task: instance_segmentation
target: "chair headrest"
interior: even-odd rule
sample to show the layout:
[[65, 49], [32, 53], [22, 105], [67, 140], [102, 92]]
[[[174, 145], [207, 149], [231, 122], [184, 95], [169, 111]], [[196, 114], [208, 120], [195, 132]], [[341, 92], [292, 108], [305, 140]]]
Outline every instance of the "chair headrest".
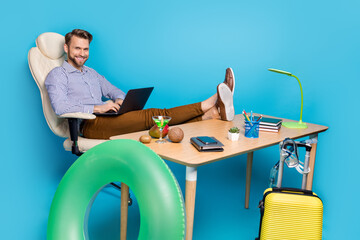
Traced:
[[64, 36], [61, 35], [57, 33], [51, 32], [47, 32], [38, 36], [36, 40], [36, 44], [39, 49], [41, 52], [43, 54], [49, 58], [55, 60], [61, 58], [64, 54], [65, 53], [63, 47], [65, 40]]

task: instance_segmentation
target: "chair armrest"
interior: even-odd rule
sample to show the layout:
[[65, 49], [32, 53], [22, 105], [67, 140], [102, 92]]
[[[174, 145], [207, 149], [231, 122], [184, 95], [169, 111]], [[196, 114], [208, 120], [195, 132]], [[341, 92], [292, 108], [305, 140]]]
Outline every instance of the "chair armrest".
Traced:
[[94, 119], [97, 117], [93, 114], [89, 113], [75, 112], [77, 113], [66, 113], [58, 116], [61, 118], [69, 118], [86, 119]]

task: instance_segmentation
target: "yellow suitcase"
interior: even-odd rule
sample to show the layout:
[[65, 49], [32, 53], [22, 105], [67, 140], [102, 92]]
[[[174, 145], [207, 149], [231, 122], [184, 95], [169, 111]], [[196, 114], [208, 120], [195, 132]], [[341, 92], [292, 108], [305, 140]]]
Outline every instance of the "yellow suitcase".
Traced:
[[269, 188], [264, 192], [264, 196], [259, 206], [261, 213], [260, 228], [259, 232], [260, 240], [316, 240], [322, 239], [322, 227], [323, 205], [321, 199], [316, 194], [311, 191], [299, 189], [285, 188]]

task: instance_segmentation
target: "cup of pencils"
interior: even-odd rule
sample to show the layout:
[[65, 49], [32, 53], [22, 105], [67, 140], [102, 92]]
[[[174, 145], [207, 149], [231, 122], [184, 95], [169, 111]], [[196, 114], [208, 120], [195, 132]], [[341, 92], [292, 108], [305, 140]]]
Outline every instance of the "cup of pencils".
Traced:
[[259, 136], [259, 128], [260, 120], [262, 116], [258, 117], [256, 121], [254, 118], [252, 113], [252, 111], [250, 116], [247, 115], [245, 111], [243, 111], [243, 114], [245, 118], [245, 137], [250, 138], [258, 138]]

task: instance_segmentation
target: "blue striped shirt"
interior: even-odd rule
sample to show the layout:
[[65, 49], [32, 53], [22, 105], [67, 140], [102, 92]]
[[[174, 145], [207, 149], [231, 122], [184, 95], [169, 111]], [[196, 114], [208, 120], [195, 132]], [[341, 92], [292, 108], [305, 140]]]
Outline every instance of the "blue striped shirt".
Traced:
[[78, 70], [65, 61], [62, 66], [54, 68], [48, 75], [45, 81], [45, 85], [47, 89], [52, 106], [56, 114], [59, 115], [66, 113], [80, 112], [89, 113], [93, 113], [94, 105], [101, 105], [106, 103], [102, 101], [102, 97], [105, 97], [114, 100], [118, 98], [124, 99], [125, 93], [114, 86], [102, 76], [93, 69], [85, 66], [82, 67], [82, 71]]

